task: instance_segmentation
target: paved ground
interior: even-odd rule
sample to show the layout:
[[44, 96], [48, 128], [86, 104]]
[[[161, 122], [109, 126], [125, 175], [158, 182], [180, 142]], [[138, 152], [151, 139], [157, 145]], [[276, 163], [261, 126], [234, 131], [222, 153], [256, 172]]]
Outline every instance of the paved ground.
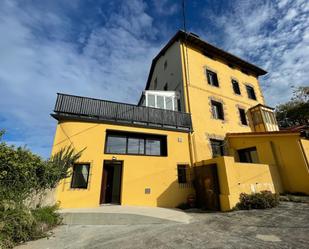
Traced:
[[188, 213], [192, 218], [189, 223], [180, 223], [170, 220], [160, 219], [161, 222], [149, 224], [123, 225], [66, 225], [58, 227], [54, 231], [54, 235], [47, 239], [43, 239], [25, 244], [17, 248], [20, 249], [40, 249], [67, 248], [71, 249], [84, 248], [90, 249], [99, 248], [146, 248], [148, 249], [155, 248], [252, 248], [256, 249], [263, 248], [309, 248], [309, 204], [283, 202], [278, 208], [267, 210], [241, 211], [226, 213]]
[[188, 214], [180, 210], [176, 209], [159, 208], [147, 207], [125, 206], [115, 205], [105, 205], [98, 208], [83, 208], [67, 209], [63, 209], [59, 212], [63, 215], [65, 224], [74, 225], [78, 224], [83, 225], [124, 225], [147, 224], [172, 222], [189, 223], [192, 217]]

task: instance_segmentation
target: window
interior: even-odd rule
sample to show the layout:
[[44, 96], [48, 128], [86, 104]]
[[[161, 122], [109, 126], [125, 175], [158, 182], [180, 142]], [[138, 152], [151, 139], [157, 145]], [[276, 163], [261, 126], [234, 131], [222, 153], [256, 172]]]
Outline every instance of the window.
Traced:
[[242, 149], [237, 151], [238, 153], [240, 163], [241, 162], [253, 163], [257, 163], [259, 162], [256, 147], [252, 147], [250, 148]]
[[166, 109], [169, 110], [173, 110], [173, 98], [171, 97], [165, 97], [166, 105]]
[[167, 59], [164, 63], [164, 70], [166, 70], [168, 65], [167, 63]]
[[187, 173], [188, 165], [177, 165], [178, 181], [178, 183], [187, 183]]
[[177, 110], [177, 95], [179, 95], [175, 92], [152, 91], [151, 91], [146, 91], [146, 93], [144, 95], [146, 99], [145, 104], [145, 106], [155, 108], [171, 110]]
[[164, 91], [168, 91], [168, 84], [167, 82], [164, 86]]
[[210, 142], [212, 150], [213, 157], [225, 156], [224, 155], [224, 142], [223, 140], [211, 139], [210, 138]]
[[157, 95], [157, 103], [156, 108], [164, 109], [164, 96]]
[[158, 139], [146, 139], [146, 155], [161, 155], [161, 141]]
[[267, 111], [263, 111], [265, 118], [266, 122], [272, 124], [276, 124], [275, 117], [274, 118], [274, 113]]
[[147, 134], [138, 133], [124, 132], [108, 131], [107, 136], [105, 148], [105, 154], [118, 154], [139, 155], [167, 156], [167, 140], [166, 136]]
[[248, 125], [246, 115], [245, 110], [241, 108], [239, 108], [239, 112], [241, 124], [244, 125]]
[[150, 94], [148, 94], [148, 107], [155, 107], [155, 97], [157, 96]]
[[258, 111], [254, 111], [252, 112], [252, 116], [253, 124], [255, 125], [259, 124], [263, 122], [261, 115], [262, 114]]
[[89, 171], [90, 165], [88, 164], [74, 164], [73, 167], [73, 171], [71, 183], [71, 188], [79, 188], [86, 189], [88, 185]]
[[212, 100], [211, 102], [212, 108], [212, 112], [213, 118], [218, 119], [224, 120], [224, 116], [223, 107], [222, 103]]
[[240, 95], [241, 94], [239, 84], [236, 80], [232, 80], [232, 84], [235, 95], [236, 94]]
[[126, 137], [115, 135], [109, 135], [107, 138], [107, 148], [106, 152], [109, 153], [121, 154], [125, 154], [126, 152], [126, 146], [127, 140], [126, 142]]
[[145, 152], [145, 146], [144, 139], [129, 137], [128, 140], [128, 144], [127, 153], [130, 154], [144, 154]]
[[209, 86], [210, 85], [214, 86], [219, 87], [219, 84], [218, 80], [217, 75], [216, 73], [209, 70], [206, 70], [207, 78]]
[[248, 98], [255, 100], [256, 100], [256, 97], [255, 92], [253, 87], [246, 85], [247, 95], [248, 93]]

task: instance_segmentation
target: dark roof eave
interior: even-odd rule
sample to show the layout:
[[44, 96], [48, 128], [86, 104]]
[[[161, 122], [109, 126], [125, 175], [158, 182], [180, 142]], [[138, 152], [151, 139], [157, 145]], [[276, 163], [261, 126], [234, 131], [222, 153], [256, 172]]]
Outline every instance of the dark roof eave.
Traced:
[[260, 106], [273, 110], [275, 110], [275, 108], [265, 105], [261, 104], [258, 104], [248, 109], [250, 110]]
[[[234, 63], [240, 67], [241, 67], [250, 71], [254, 72], [257, 76], [264, 75], [268, 72], [267, 71], [248, 62], [242, 59], [223, 50], [218, 48], [211, 44], [206, 42], [199, 38], [195, 36], [185, 32], [181, 30], [179, 30], [169, 41], [161, 50], [158, 54], [152, 61], [152, 62], [146, 85], [145, 90], [149, 89], [151, 78], [154, 68], [155, 65], [157, 61], [167, 50], [172, 44], [177, 41], [177, 40], [186, 38], [191, 44], [195, 41], [195, 46], [197, 46], [197, 42], [199, 47], [204, 47], [211, 50], [213, 53], [218, 55], [224, 59], [233, 63]], [[140, 99], [139, 104], [141, 100], [142, 99]]]

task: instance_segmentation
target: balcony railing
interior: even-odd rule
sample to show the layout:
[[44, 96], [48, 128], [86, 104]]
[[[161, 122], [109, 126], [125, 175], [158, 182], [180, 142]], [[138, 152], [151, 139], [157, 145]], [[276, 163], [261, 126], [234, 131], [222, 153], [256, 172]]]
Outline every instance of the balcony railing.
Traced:
[[187, 113], [141, 106], [115, 102], [84, 97], [62, 94], [58, 93], [53, 116], [58, 119], [61, 117], [69, 117], [90, 120], [106, 121], [116, 123], [129, 123], [133, 125], [159, 127], [170, 129], [185, 130], [192, 131], [191, 119], [191, 115]]

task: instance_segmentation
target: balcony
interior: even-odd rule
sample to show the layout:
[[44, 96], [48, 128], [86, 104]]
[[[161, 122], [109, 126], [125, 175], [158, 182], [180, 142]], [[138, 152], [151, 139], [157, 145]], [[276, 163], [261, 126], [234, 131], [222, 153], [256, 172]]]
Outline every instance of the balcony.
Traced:
[[153, 108], [128, 104], [109, 101], [90, 98], [86, 97], [76, 96], [58, 93], [54, 111], [51, 115], [58, 120], [68, 119], [117, 124], [122, 125], [128, 125], [152, 128], [186, 131], [192, 131], [191, 116], [190, 114], [176, 111]]

